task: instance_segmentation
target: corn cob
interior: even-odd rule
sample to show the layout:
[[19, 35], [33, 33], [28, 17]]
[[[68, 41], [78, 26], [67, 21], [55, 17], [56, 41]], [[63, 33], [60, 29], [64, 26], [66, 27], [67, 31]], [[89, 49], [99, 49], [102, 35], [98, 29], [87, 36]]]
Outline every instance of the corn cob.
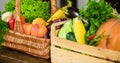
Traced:
[[76, 39], [78, 43], [83, 44], [85, 44], [85, 37], [84, 37], [86, 32], [85, 28], [81, 20], [79, 19], [77, 18], [79, 17], [77, 17], [73, 19], [73, 29], [75, 36]]

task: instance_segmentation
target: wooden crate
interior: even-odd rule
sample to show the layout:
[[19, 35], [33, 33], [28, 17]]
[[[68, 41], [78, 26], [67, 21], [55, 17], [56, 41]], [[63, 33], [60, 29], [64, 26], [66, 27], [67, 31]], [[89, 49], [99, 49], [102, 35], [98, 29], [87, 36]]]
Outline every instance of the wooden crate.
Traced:
[[51, 62], [54, 63], [120, 63], [120, 53], [119, 51], [115, 51], [107, 49], [104, 49], [100, 48], [87, 45], [82, 45], [72, 41], [67, 40], [63, 40], [63, 39], [57, 37], [57, 33], [55, 27], [55, 26], [60, 25], [66, 22], [60, 22], [62, 23], [53, 24], [51, 28], [52, 28], [51, 31]]

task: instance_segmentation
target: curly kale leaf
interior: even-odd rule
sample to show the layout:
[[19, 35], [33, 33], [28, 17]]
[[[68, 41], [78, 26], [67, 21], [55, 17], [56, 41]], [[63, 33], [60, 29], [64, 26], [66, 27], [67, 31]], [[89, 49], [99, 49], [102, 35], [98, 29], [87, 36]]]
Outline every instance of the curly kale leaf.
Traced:
[[[47, 2], [48, 1], [38, 0], [21, 0], [21, 7], [20, 11], [21, 15], [23, 15], [25, 18], [27, 22], [31, 23], [33, 19], [40, 17], [46, 19], [44, 20], [48, 20], [50, 17], [50, 2], [49, 1]], [[15, 9], [15, 0], [10, 0], [9, 2], [5, 4], [5, 7], [6, 11], [13, 11], [14, 13]]]

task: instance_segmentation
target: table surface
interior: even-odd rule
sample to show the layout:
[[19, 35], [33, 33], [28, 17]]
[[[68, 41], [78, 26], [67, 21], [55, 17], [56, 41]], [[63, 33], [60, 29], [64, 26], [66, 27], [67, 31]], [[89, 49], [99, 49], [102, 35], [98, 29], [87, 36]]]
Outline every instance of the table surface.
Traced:
[[44, 59], [32, 56], [22, 52], [14, 50], [7, 48], [3, 47], [1, 48], [0, 49], [0, 63], [51, 63], [50, 60], [51, 59]]

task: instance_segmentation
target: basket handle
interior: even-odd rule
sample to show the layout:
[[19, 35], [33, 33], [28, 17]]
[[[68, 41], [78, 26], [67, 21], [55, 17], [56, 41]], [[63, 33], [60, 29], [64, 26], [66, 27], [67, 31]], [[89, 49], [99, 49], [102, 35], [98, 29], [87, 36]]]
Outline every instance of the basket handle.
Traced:
[[56, 0], [51, 0], [51, 17], [57, 10]]
[[16, 0], [15, 9], [15, 20], [14, 31], [18, 32], [23, 33], [22, 22], [21, 24], [20, 13], [20, 1], [22, 0]]

